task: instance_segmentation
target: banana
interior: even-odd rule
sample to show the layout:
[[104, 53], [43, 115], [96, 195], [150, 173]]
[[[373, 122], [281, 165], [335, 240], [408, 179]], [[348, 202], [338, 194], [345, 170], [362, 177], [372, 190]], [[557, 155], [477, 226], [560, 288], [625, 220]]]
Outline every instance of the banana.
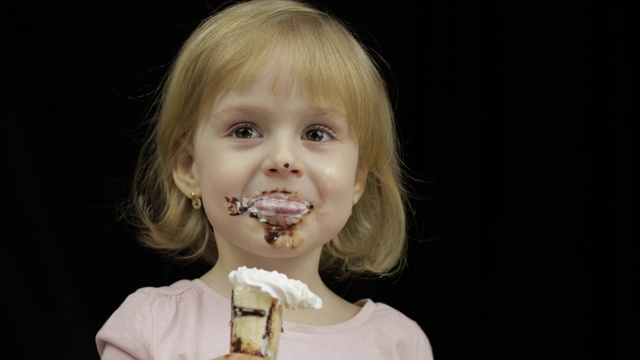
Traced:
[[271, 360], [277, 360], [280, 337], [282, 330], [282, 315], [283, 305], [277, 299], [273, 298], [267, 293], [253, 287], [245, 286], [240, 286], [233, 289], [232, 294], [231, 325], [231, 352], [248, 354], [258, 356]]

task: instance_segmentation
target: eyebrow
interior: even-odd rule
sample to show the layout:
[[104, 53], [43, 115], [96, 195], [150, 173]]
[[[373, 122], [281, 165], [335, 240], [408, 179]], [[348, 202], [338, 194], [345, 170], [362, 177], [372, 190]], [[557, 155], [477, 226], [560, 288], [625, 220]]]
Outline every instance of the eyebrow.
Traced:
[[263, 111], [267, 107], [262, 106], [248, 105], [232, 105], [221, 109], [218, 111], [212, 114], [212, 118], [214, 118], [229, 115], [227, 114], [241, 113], [245, 113], [249, 114]]

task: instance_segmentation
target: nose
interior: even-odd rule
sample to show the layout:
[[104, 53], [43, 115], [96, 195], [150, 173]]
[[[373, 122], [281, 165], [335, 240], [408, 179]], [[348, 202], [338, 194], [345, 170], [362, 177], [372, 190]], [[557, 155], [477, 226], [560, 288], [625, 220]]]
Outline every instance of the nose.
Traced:
[[294, 149], [295, 145], [289, 142], [285, 143], [274, 144], [268, 151], [263, 166], [263, 172], [268, 175], [281, 174], [290, 174], [295, 176], [299, 176], [303, 175], [303, 168], [302, 163], [299, 157], [300, 153], [299, 148], [298, 150]]

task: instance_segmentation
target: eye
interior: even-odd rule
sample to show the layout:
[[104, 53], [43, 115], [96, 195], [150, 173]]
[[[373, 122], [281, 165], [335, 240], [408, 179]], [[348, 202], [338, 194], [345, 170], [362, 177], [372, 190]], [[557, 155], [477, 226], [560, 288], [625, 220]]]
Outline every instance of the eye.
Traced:
[[227, 132], [228, 136], [235, 138], [246, 139], [260, 137], [261, 135], [256, 125], [251, 123], [239, 123], [232, 126]]
[[329, 128], [325, 126], [321, 125], [313, 125], [306, 128], [304, 134], [303, 139], [308, 140], [314, 142], [325, 142], [336, 138], [335, 133]]

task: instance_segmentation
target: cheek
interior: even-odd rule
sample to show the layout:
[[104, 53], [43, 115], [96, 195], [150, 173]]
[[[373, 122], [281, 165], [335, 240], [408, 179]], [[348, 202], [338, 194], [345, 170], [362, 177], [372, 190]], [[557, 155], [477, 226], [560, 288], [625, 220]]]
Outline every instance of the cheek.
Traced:
[[202, 195], [203, 207], [210, 224], [219, 231], [225, 228], [232, 227], [237, 228], [245, 216], [233, 216], [230, 214], [229, 205], [227, 198], [232, 197], [236, 194], [241, 192], [237, 182], [229, 182], [227, 178], [223, 179], [218, 179], [214, 177], [202, 189], [203, 193]]
[[319, 187], [322, 199], [326, 206], [328, 213], [338, 216], [350, 215], [354, 193], [355, 171], [350, 168], [341, 168], [335, 165], [330, 165], [325, 168], [322, 174]]
[[246, 175], [249, 170], [249, 165], [246, 159], [243, 161], [230, 157], [227, 150], [212, 145], [203, 148], [196, 152], [196, 172], [202, 187], [203, 193], [210, 192], [218, 192], [222, 191], [227, 192], [232, 189], [237, 188], [242, 181], [246, 181]]
[[202, 193], [203, 205], [209, 210], [217, 214], [221, 208], [225, 212], [226, 204], [225, 196], [233, 196], [241, 191], [242, 182], [239, 179], [240, 175], [233, 169], [220, 162], [212, 162], [198, 167], [199, 171], [198, 175]]
[[324, 197], [325, 206], [318, 206], [316, 216], [317, 222], [314, 229], [322, 229], [327, 242], [328, 241], [337, 235], [343, 228], [352, 214], [352, 207], [351, 192], [345, 192], [333, 192]]
[[322, 171], [320, 178], [320, 193], [324, 196], [330, 195], [333, 193], [338, 193], [342, 196], [349, 196], [349, 204], [352, 198], [356, 176], [357, 158], [352, 159], [348, 158], [342, 163], [335, 163], [326, 165]]
[[321, 178], [320, 182], [321, 186], [321, 194], [325, 195], [331, 192], [332, 188], [334, 187], [333, 182], [335, 182], [337, 171], [337, 165], [333, 164], [326, 167], [323, 172]]

